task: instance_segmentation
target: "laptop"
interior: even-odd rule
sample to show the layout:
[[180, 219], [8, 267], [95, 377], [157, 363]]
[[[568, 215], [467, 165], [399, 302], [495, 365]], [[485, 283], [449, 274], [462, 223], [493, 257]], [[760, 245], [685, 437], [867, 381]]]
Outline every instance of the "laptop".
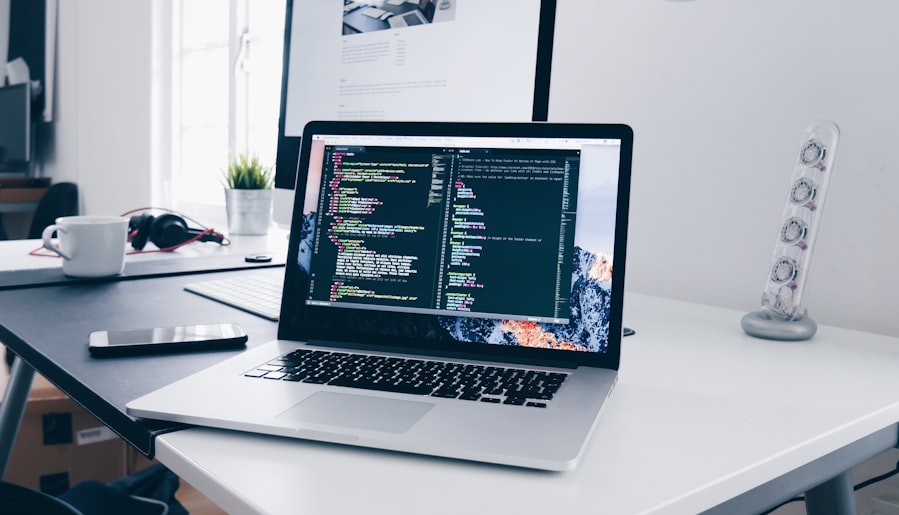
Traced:
[[394, 15], [387, 19], [388, 23], [391, 28], [398, 28], [417, 25], [423, 25], [428, 23], [428, 21], [421, 12], [416, 9], [400, 15]]
[[310, 122], [304, 129], [298, 167], [298, 179], [277, 340], [253, 345], [239, 355], [127, 403], [127, 412], [133, 416], [306, 439], [547, 470], [575, 468], [616, 380], [620, 354], [632, 131], [625, 125], [526, 123]]

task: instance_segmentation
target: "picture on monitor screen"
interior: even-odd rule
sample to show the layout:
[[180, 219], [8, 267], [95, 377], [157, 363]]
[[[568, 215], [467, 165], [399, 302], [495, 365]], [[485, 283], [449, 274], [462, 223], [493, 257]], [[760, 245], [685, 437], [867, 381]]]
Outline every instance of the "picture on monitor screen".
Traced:
[[[509, 122], [545, 121], [548, 108], [548, 87], [556, 0], [347, 0], [341, 1], [288, 0], [275, 187], [292, 191], [296, 182], [300, 138], [304, 126], [311, 120], [458, 121]], [[275, 222], [289, 226], [294, 192], [283, 192], [276, 196]]]

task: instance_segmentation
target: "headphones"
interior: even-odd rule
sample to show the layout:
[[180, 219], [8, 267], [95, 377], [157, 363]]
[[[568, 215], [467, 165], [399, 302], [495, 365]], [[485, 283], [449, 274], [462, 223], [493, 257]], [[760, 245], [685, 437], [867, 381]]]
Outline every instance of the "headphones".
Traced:
[[224, 245], [225, 236], [210, 229], [202, 229], [190, 228], [182, 217], [175, 214], [168, 213], [157, 216], [146, 214], [132, 216], [129, 221], [129, 241], [134, 249], [141, 250], [145, 247], [148, 241], [152, 243], [162, 250], [170, 250], [181, 245], [195, 241], [214, 242]]

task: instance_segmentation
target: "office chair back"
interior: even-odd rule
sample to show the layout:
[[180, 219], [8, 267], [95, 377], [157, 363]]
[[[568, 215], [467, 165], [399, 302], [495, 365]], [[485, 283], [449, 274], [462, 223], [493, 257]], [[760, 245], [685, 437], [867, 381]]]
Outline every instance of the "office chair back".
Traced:
[[71, 216], [79, 214], [78, 189], [76, 184], [67, 182], [62, 182], [51, 185], [39, 202], [34, 213], [28, 236], [29, 239], [40, 239], [43, 229], [54, 223], [56, 218], [63, 216]]

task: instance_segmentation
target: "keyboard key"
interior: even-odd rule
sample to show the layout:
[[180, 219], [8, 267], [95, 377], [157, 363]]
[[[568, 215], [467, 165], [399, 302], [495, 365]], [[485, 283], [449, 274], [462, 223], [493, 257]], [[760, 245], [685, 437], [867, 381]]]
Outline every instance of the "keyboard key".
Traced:
[[261, 365], [245, 376], [379, 391], [476, 401], [499, 404], [545, 407], [566, 377], [562, 374], [533, 370], [502, 368], [460, 363], [355, 354], [303, 349], [299, 349]]
[[345, 377], [340, 377], [328, 383], [334, 386], [340, 386], [381, 391], [389, 391], [399, 393], [404, 393], [420, 395], [428, 395], [433, 389], [429, 386], [425, 385], [421, 386], [416, 386], [409, 384], [401, 384], [397, 385], [386, 383], [377, 383], [361, 380], [355, 380]]

